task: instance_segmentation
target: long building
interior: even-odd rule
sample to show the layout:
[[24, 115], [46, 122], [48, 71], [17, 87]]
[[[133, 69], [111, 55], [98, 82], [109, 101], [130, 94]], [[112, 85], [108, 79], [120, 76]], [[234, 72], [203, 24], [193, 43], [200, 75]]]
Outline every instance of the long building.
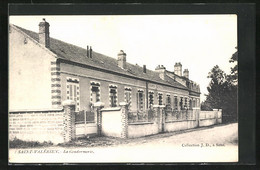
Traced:
[[180, 110], [183, 109], [191, 109], [194, 107], [200, 107], [200, 90], [199, 85], [189, 79], [189, 72], [187, 68], [182, 72], [182, 64], [177, 62], [174, 66], [174, 72], [168, 71], [163, 65], [159, 65], [153, 70], [147, 69], [145, 65], [141, 66], [127, 63], [127, 55], [122, 49], [118, 54], [117, 59], [112, 58], [97, 52], [88, 45], [86, 49], [55, 39], [50, 37], [49, 24], [44, 18], [39, 24], [39, 31], [38, 33], [10, 24], [9, 31], [9, 110], [35, 110], [61, 108], [64, 100], [70, 99], [76, 101], [76, 111], [87, 110], [91, 110], [94, 103], [100, 101], [104, 103], [106, 107], [117, 107], [119, 103], [124, 101], [130, 104], [129, 110], [145, 110], [154, 105], [161, 105], [165, 104], [168, 108]]

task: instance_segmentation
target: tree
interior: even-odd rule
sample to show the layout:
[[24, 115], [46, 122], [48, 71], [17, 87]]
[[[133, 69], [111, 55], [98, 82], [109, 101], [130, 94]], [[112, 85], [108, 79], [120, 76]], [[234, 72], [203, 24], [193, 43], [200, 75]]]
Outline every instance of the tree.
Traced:
[[[216, 108], [217, 109], [222, 109], [222, 114], [223, 122], [227, 122], [236, 121], [237, 119], [237, 90], [238, 74], [238, 70], [237, 63], [235, 66], [231, 68], [231, 74], [227, 75], [226, 74], [225, 72], [220, 69], [218, 65], [214, 66], [209, 73], [208, 78], [212, 79], [211, 80], [209, 85], [207, 88], [208, 92], [208, 96], [207, 94], [205, 102], [203, 102], [201, 106], [201, 110], [208, 110]], [[238, 54], [238, 52], [235, 52], [232, 56], [229, 62], [237, 62]]]
[[223, 101], [226, 89], [227, 89], [226, 78], [226, 74], [220, 69], [218, 65], [217, 65], [215, 66], [214, 66], [208, 76], [211, 80], [209, 86], [207, 87], [208, 93], [205, 103], [206, 104], [211, 108], [222, 108], [223, 106]]
[[204, 100], [201, 104], [201, 110], [206, 111], [212, 111], [213, 107], [212, 109], [209, 103], [210, 102], [205, 101]]
[[[238, 59], [238, 51], [236, 51], [232, 56], [230, 60], [228, 61], [231, 63], [235, 63], [235, 66], [233, 67], [231, 67], [231, 73], [232, 74], [228, 75], [228, 81], [233, 84], [236, 85], [237, 85], [238, 81], [238, 67], [237, 63]], [[236, 48], [237, 50], [237, 47]]]

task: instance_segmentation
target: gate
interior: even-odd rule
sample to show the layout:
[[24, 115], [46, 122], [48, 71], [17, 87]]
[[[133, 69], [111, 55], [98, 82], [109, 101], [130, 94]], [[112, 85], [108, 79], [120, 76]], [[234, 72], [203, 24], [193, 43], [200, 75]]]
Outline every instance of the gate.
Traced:
[[76, 137], [81, 137], [90, 135], [94, 135], [97, 134], [97, 116], [93, 110], [88, 111], [82, 110], [83, 111], [75, 112], [75, 123]]

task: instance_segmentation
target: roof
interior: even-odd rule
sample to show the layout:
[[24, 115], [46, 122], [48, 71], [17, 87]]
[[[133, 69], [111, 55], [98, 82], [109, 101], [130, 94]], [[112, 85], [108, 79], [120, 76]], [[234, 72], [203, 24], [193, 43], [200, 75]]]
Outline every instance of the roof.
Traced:
[[[87, 50], [83, 48], [64, 42], [50, 37], [50, 45], [49, 50], [53, 52], [53, 53], [57, 55], [57, 57], [65, 60], [83, 64], [89, 66], [95, 67], [107, 70], [134, 77], [163, 84], [174, 87], [183, 89], [188, 90], [188, 88], [186, 87], [174, 80], [169, 77], [165, 80], [163, 80], [159, 77], [159, 73], [148, 69], [146, 69], [146, 73], [143, 73], [143, 67], [136, 65], [128, 63], [126, 65], [126, 69], [121, 69], [123, 68], [118, 67], [116, 59], [107, 56], [94, 51], [92, 51], [92, 58], [88, 58], [87, 55]], [[28, 30], [25, 29], [15, 25], [12, 26], [14, 26], [38, 42], [39, 42], [39, 38], [38, 33]]]

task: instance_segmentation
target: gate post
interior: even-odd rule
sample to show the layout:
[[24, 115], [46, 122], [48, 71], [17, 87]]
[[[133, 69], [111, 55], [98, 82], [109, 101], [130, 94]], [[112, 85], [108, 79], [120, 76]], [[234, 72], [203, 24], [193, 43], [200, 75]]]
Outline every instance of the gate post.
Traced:
[[164, 109], [165, 105], [153, 105], [154, 110], [157, 112], [157, 121], [156, 121], [158, 125], [158, 130], [159, 132], [163, 132], [164, 130], [165, 117], [164, 113]]
[[96, 102], [95, 104], [94, 102], [94, 112], [96, 112], [97, 118], [97, 132], [98, 136], [101, 136], [102, 132], [102, 115], [101, 110], [104, 106], [104, 103], [100, 102]]
[[74, 140], [76, 136], [75, 121], [75, 101], [71, 100], [64, 100], [62, 104], [64, 109], [63, 120], [64, 131], [63, 134], [64, 142], [68, 142], [72, 140], [73, 138]]
[[162, 127], [161, 125], [161, 131], [164, 132], [165, 130], [165, 121], [166, 117], [165, 112], [165, 105], [160, 105], [160, 111], [161, 119], [161, 123]]
[[217, 124], [218, 120], [218, 109], [213, 109], [215, 121], [216, 123], [214, 124]]
[[119, 104], [121, 107], [121, 127], [122, 129], [121, 134], [121, 138], [128, 138], [128, 104], [125, 102], [120, 102]]
[[195, 116], [195, 118], [197, 122], [197, 127], [201, 126], [200, 125], [200, 108], [194, 107], [193, 109], [193, 113]]
[[153, 109], [155, 110], [156, 114], [156, 120], [155, 121], [158, 126], [158, 132], [162, 131], [161, 130], [161, 126], [160, 128], [161, 125], [160, 120], [160, 114], [159, 105], [153, 105]]
[[222, 123], [222, 109], [219, 109], [218, 114], [217, 118], [218, 116], [218, 123]]

